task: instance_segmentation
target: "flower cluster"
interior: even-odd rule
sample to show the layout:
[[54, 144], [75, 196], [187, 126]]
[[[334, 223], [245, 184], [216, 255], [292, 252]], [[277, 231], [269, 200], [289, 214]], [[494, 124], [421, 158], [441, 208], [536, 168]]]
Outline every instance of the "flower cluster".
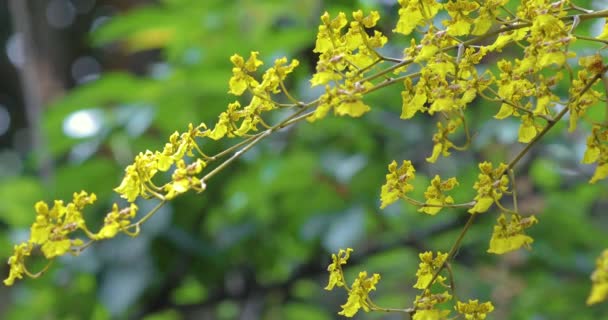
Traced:
[[[379, 13], [375, 10], [365, 17], [360, 10], [352, 13], [353, 20], [349, 23], [344, 13], [340, 13], [332, 19], [327, 12], [322, 15], [314, 51], [320, 54], [315, 73], [310, 81], [313, 86], [325, 85], [325, 92], [319, 99], [319, 105], [313, 114], [308, 119], [312, 121], [324, 118], [328, 112], [333, 109], [335, 114], [342, 116], [347, 115], [353, 117], [358, 117], [369, 111], [370, 107], [362, 101], [363, 94], [372, 87], [372, 83], [364, 80], [365, 72], [369, 72], [375, 64], [384, 59], [376, 50], [384, 46], [388, 39], [380, 31], [374, 30], [372, 35], [368, 35], [368, 29], [374, 28], [379, 18]], [[348, 25], [347, 31], [343, 30]]]
[[445, 277], [437, 274], [441, 269], [441, 268], [447, 260], [449, 254], [445, 253], [438, 252], [434, 258], [433, 256], [433, 252], [427, 251], [419, 254], [420, 261], [419, 267], [416, 273], [417, 281], [413, 287], [419, 289], [425, 290], [433, 284], [436, 283], [441, 283], [443, 284], [446, 279]]
[[427, 189], [424, 194], [426, 200], [425, 205], [418, 210], [430, 215], [434, 215], [438, 213], [445, 205], [449, 205], [455, 203], [452, 197], [444, 194], [445, 191], [451, 190], [458, 185], [457, 179], [453, 177], [446, 180], [442, 181], [439, 175], [436, 175], [432, 180], [430, 185]]
[[502, 197], [504, 192], [508, 191], [509, 179], [506, 174], [507, 165], [502, 163], [495, 170], [490, 162], [484, 162], [478, 165], [481, 172], [478, 176], [477, 183], [476, 181], [473, 188], [477, 190], [477, 194], [475, 198], [475, 204], [473, 208], [469, 209], [469, 213], [473, 214], [486, 212], [494, 203], [499, 201]]
[[329, 265], [327, 270], [330, 272], [330, 276], [328, 285], [324, 288], [327, 290], [332, 290], [336, 286], [341, 287], [345, 286], [344, 276], [342, 269], [342, 265], [346, 264], [353, 250], [352, 248], [348, 248], [345, 250], [341, 249], [337, 254], [332, 254], [332, 264]]
[[448, 319], [449, 313], [450, 315], [450, 310], [444, 310], [436, 308], [437, 305], [442, 304], [451, 300], [453, 296], [446, 291], [442, 293], [434, 294], [429, 290], [424, 290], [422, 294], [416, 296], [414, 303], [415, 309], [416, 311], [412, 319], [415, 320], [440, 319], [438, 320]]
[[386, 176], [386, 182], [381, 189], [381, 208], [384, 208], [394, 202], [407, 193], [412, 191], [415, 188], [409, 182], [415, 178], [415, 169], [410, 161], [406, 161], [404, 160], [402, 164], [398, 169], [397, 162], [393, 161], [388, 167], [389, 172]]
[[232, 70], [233, 74], [229, 81], [230, 93], [237, 96], [241, 96], [246, 92], [250, 92], [252, 97], [248, 105], [243, 108], [238, 100], [229, 104], [227, 110], [221, 113], [214, 129], [209, 132], [209, 139], [218, 140], [225, 136], [232, 137], [242, 137], [253, 131], [258, 131], [258, 125], [265, 124], [261, 114], [279, 108], [279, 104], [273, 100], [272, 95], [282, 93], [289, 95], [285, 88], [284, 83], [285, 78], [299, 65], [299, 61], [294, 59], [288, 65], [285, 57], [276, 59], [273, 66], [265, 71], [260, 82], [255, 77], [255, 71], [264, 63], [258, 59], [259, 52], [253, 51], [246, 62], [243, 57], [235, 54], [230, 59], [234, 66]]
[[347, 317], [352, 317], [361, 309], [367, 312], [378, 309], [371, 300], [369, 296], [370, 292], [376, 290], [376, 285], [381, 278], [379, 274], [374, 274], [369, 278], [366, 271], [359, 272], [358, 276], [354, 281], [350, 287], [345, 282], [342, 265], [346, 264], [353, 250], [350, 248], [339, 250], [338, 254], [332, 254], [332, 262], [327, 269], [330, 273], [328, 285], [324, 288], [331, 291], [335, 286], [344, 288], [348, 294], [347, 302], [341, 306], [343, 310], [338, 313]]
[[[293, 99], [286, 90], [283, 82], [299, 63], [296, 59], [287, 64], [287, 58], [276, 59], [275, 64], [264, 73], [261, 81], [257, 81], [254, 74], [263, 63], [258, 58], [258, 52], [252, 52], [247, 62], [238, 55], [231, 56], [231, 60], [234, 65], [232, 77], [229, 82], [229, 93], [239, 96], [248, 90], [252, 96], [249, 104], [242, 109], [238, 101], [230, 104], [225, 112], [221, 113], [214, 129], [208, 129], [204, 122], [196, 126], [190, 124], [184, 133], [175, 132], [170, 136], [162, 151], [153, 151], [147, 150], [136, 155], [133, 163], [127, 166], [121, 183], [113, 190], [129, 203], [128, 207], [120, 208], [118, 204], [113, 204], [110, 212], [106, 214], [103, 225], [96, 234], [88, 230], [82, 212], [85, 206], [93, 203], [97, 199], [94, 194], [89, 195], [84, 191], [74, 195], [74, 201], [66, 205], [61, 201], [56, 201], [51, 209], [43, 202], [37, 203], [35, 207], [37, 215], [31, 230], [31, 237], [29, 241], [16, 246], [14, 254], [9, 260], [10, 273], [4, 284], [11, 285], [25, 274], [31, 277], [39, 276], [26, 271], [25, 258], [32, 254], [33, 249], [39, 246], [45, 258], [50, 260], [67, 253], [78, 254], [92, 242], [112, 238], [121, 232], [131, 236], [138, 236], [140, 224], [146, 221], [157, 209], [151, 211], [134, 223], [138, 208], [135, 202], [139, 199], [155, 198], [161, 201], [159, 206], [181, 194], [193, 190], [200, 193], [206, 189], [205, 179], [213, 175], [216, 171], [202, 178], [198, 177], [210, 161], [214, 161], [218, 157], [209, 157], [200, 149], [197, 140], [205, 138], [216, 140], [226, 137], [243, 136], [258, 130], [258, 124], [262, 124], [269, 128], [260, 115], [264, 112], [273, 110], [282, 105], [272, 99], [272, 95], [283, 93]], [[160, 185], [157, 180], [158, 174], [171, 171], [170, 180]], [[86, 245], [81, 238], [70, 236], [77, 230], [81, 230], [84, 236], [90, 240]], [[306, 106], [298, 102], [294, 102], [293, 106], [301, 108]], [[254, 140], [244, 148], [250, 148], [259, 140]]]
[[466, 303], [458, 301], [455, 307], [456, 311], [464, 315], [465, 319], [470, 320], [481, 320], [486, 319], [487, 314], [493, 311], [494, 307], [491, 302], [487, 302], [481, 303], [477, 300], [470, 300]]
[[55, 201], [50, 209], [47, 203], [41, 201], [35, 204], [36, 216], [35, 221], [31, 227], [31, 235], [29, 241], [14, 246], [14, 254], [9, 259], [10, 270], [8, 278], [4, 280], [5, 285], [12, 285], [16, 279], [21, 279], [24, 274], [32, 277], [36, 277], [26, 269], [25, 258], [31, 255], [33, 249], [39, 246], [45, 258], [50, 259], [63, 255], [71, 250], [75, 250], [73, 253], [77, 254], [76, 249], [84, 244], [83, 240], [74, 235], [74, 231], [81, 230], [91, 237], [95, 237], [87, 228], [81, 211], [87, 206], [95, 202], [97, 198], [95, 194], [89, 194], [83, 191], [82, 192], [73, 194], [73, 201], [67, 204], [62, 201]]

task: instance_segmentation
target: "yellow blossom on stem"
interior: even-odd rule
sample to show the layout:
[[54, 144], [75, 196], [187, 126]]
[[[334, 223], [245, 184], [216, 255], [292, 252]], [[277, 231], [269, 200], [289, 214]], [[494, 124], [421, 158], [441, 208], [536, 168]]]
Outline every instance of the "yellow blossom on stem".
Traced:
[[465, 319], [470, 320], [481, 320], [486, 319], [487, 314], [493, 311], [494, 307], [491, 302], [485, 302], [480, 304], [478, 300], [470, 300], [466, 303], [457, 301], [455, 308], [459, 313], [464, 315]]
[[157, 161], [158, 156], [148, 150], [144, 153], [139, 153], [136, 157], [134, 163], [125, 168], [125, 175], [120, 185], [117, 188], [113, 189], [129, 202], [134, 202], [137, 197], [141, 196], [145, 198], [149, 198], [148, 184], [150, 184], [152, 179], [159, 170], [158, 168], [159, 164], [158, 159]]
[[474, 27], [470, 34], [474, 35], [482, 35], [486, 33], [490, 28], [493, 24], [498, 13], [500, 7], [506, 4], [509, 0], [484, 0], [484, 5], [479, 8], [479, 13], [478, 17], [474, 21]]
[[480, 6], [477, 2], [465, 0], [458, 0], [454, 1], [450, 1], [444, 5], [452, 20], [444, 21], [444, 25], [446, 25], [448, 34], [454, 36], [464, 36], [469, 34], [471, 27], [474, 23], [474, 19], [468, 16], [473, 12], [477, 10]]
[[74, 193], [72, 202], [66, 205], [60, 200], [55, 201], [53, 207], [49, 209], [48, 205], [44, 202], [40, 201], [35, 206], [36, 214], [36, 219], [31, 228], [30, 243], [41, 246], [41, 250], [46, 258], [49, 259], [62, 255], [69, 251], [72, 246], [77, 246], [82, 244], [82, 240], [69, 238], [69, 235], [77, 229], [81, 229], [87, 231], [81, 211], [85, 206], [93, 203], [96, 199], [95, 193], [90, 195], [83, 191], [80, 193]]
[[431, 284], [431, 280], [434, 283], [442, 283], [447, 279], [439, 274], [433, 281], [434, 275], [444, 263], [449, 255], [446, 253], [437, 252], [436, 257], [433, 257], [433, 252], [428, 251], [426, 252], [418, 254], [421, 261], [418, 269], [416, 273], [417, 281], [413, 287], [419, 289], [426, 289]]
[[423, 26], [426, 22], [431, 21], [442, 7], [442, 4], [433, 0], [399, 0], [400, 8], [398, 12], [399, 18], [396, 28], [393, 31], [401, 34], [408, 35], [418, 26]]
[[592, 286], [590, 294], [586, 302], [588, 306], [604, 301], [608, 299], [608, 248], [596, 259], [596, 268], [591, 276]]
[[380, 208], [384, 208], [394, 202], [407, 193], [412, 191], [415, 188], [409, 182], [415, 178], [415, 169], [411, 163], [411, 161], [404, 160], [402, 164], [398, 169], [396, 160], [388, 165], [389, 172], [386, 176], [386, 182], [381, 189], [381, 204]]
[[169, 200], [180, 194], [182, 194], [192, 189], [198, 192], [204, 191], [206, 187], [196, 175], [200, 173], [205, 167], [206, 163], [200, 159], [195, 159], [197, 160], [190, 164], [186, 164], [184, 160], [179, 160], [176, 164], [176, 168], [172, 175], [172, 181], [168, 183], [163, 187], [166, 192], [165, 199]]
[[454, 147], [454, 144], [450, 141], [448, 136], [453, 133], [458, 129], [462, 122], [460, 119], [451, 119], [444, 128], [443, 122], [437, 122], [437, 132], [433, 136], [434, 147], [431, 156], [426, 158], [426, 162], [435, 163], [439, 156], [439, 154], [447, 158], [450, 154], [449, 150]]
[[256, 69], [264, 63], [257, 58], [259, 53], [255, 51], [252, 51], [248, 60], [246, 62], [244, 58], [236, 54], [231, 57], [230, 59], [234, 66], [232, 70], [233, 75], [229, 81], [229, 93], [239, 96], [249, 87], [254, 87], [258, 85], [257, 80], [250, 74], [258, 70]]
[[34, 245], [30, 242], [26, 242], [14, 246], [14, 252], [12, 256], [8, 259], [8, 263], [10, 267], [9, 276], [3, 281], [5, 285], [9, 286], [13, 285], [15, 280], [23, 278], [23, 274], [27, 274], [27, 270], [25, 266], [25, 258], [30, 255]]
[[581, 162], [586, 164], [597, 163], [597, 166], [593, 175], [589, 182], [593, 184], [600, 180], [608, 178], [608, 128], [604, 128], [599, 125], [594, 125], [591, 133], [587, 139], [587, 148]]
[[417, 211], [426, 213], [430, 215], [434, 215], [438, 213], [442, 208], [442, 206], [452, 204], [454, 203], [453, 197], [444, 195], [443, 192], [451, 190], [458, 184], [457, 179], [453, 177], [441, 182], [440, 175], [436, 175], [432, 180], [430, 185], [425, 192], [424, 196], [426, 200], [425, 204], [429, 205], [421, 208]]
[[107, 239], [115, 237], [118, 232], [123, 231], [126, 227], [130, 225], [131, 221], [136, 215], [138, 208], [134, 203], [131, 203], [129, 207], [121, 209], [119, 209], [118, 205], [114, 202], [112, 209], [112, 211], [108, 213], [104, 219], [104, 225], [97, 234], [95, 234], [93, 238], [96, 240]]
[[494, 227], [492, 237], [487, 252], [497, 254], [503, 254], [524, 247], [529, 248], [531, 243], [533, 243], [533, 238], [525, 234], [524, 230], [539, 222], [538, 221], [535, 216], [525, 217], [525, 218], [518, 214], [512, 213], [508, 223], [504, 213], [497, 218], [497, 223]]
[[519, 129], [518, 136], [518, 141], [524, 143], [528, 143], [534, 139], [538, 133], [542, 130], [542, 126], [538, 125], [534, 122], [534, 118], [528, 114], [526, 114], [521, 117], [522, 122]]
[[499, 201], [502, 197], [503, 193], [508, 190], [509, 178], [505, 175], [507, 168], [506, 164], [502, 163], [494, 170], [490, 162], [484, 162], [479, 164], [479, 168], [481, 172], [478, 176], [477, 183], [476, 181], [473, 188], [477, 190], [477, 194], [475, 198], [475, 206], [467, 211], [473, 214], [486, 212], [495, 201]]
[[332, 290], [336, 286], [340, 287], [344, 287], [345, 282], [342, 269], [342, 265], [346, 264], [353, 250], [352, 248], [347, 248], [346, 250], [340, 249], [338, 254], [332, 254], [332, 262], [327, 269], [330, 273], [328, 285], [325, 288], [325, 290]]
[[446, 291], [442, 293], [437, 294], [433, 294], [430, 290], [425, 290], [421, 295], [417, 295], [414, 304], [416, 310], [412, 320], [441, 320], [448, 319], [448, 315], [450, 314], [450, 310], [445, 310], [435, 309], [436, 305], [444, 303], [452, 299], [452, 295], [451, 295]]
[[379, 274], [374, 274], [368, 278], [367, 276], [367, 272], [364, 271], [359, 273], [358, 277], [355, 280], [350, 289], [347, 302], [341, 306], [343, 310], [338, 313], [347, 317], [352, 317], [362, 308], [366, 312], [370, 312], [370, 301], [369, 294], [372, 290], [376, 290], [375, 286], [381, 278]]

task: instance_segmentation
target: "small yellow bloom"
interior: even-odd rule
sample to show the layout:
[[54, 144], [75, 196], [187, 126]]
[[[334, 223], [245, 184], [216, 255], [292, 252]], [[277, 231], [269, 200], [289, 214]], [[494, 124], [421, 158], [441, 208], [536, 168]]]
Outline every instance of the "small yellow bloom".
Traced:
[[13, 285], [15, 280], [23, 278], [23, 274], [27, 272], [25, 266], [25, 258], [30, 255], [33, 248], [33, 243], [27, 242], [14, 246], [14, 254], [8, 259], [8, 263], [10, 267], [9, 276], [4, 280], [4, 284], [8, 286]]
[[368, 278], [367, 276], [367, 272], [364, 271], [359, 273], [358, 278], [354, 282], [349, 292], [349, 296], [347, 302], [341, 306], [343, 310], [337, 314], [339, 314], [348, 317], [352, 317], [362, 308], [366, 312], [370, 311], [369, 293], [373, 290], [377, 290], [375, 286], [381, 278], [379, 274], [374, 274]]
[[138, 208], [134, 203], [131, 203], [129, 207], [121, 209], [119, 209], [118, 205], [114, 202], [112, 209], [112, 211], [108, 213], [104, 219], [104, 225], [99, 232], [95, 234], [94, 239], [97, 240], [113, 238], [117, 233], [121, 231], [125, 228], [130, 225], [131, 221], [136, 215]]
[[433, 294], [430, 290], [425, 290], [421, 295], [417, 295], [415, 300], [414, 305], [416, 309], [416, 313], [414, 314], [413, 319], [420, 320], [443, 320], [448, 318], [446, 317], [450, 314], [450, 310], [443, 310], [435, 309], [436, 305], [444, 303], [452, 299], [452, 296], [446, 291], [442, 293], [437, 294]]
[[476, 203], [468, 212], [473, 214], [486, 212], [495, 201], [499, 201], [502, 197], [503, 193], [508, 190], [509, 180], [505, 173], [506, 173], [507, 165], [502, 163], [494, 170], [490, 162], [484, 162], [479, 164], [479, 167], [481, 172], [478, 176], [478, 180], [474, 185], [474, 189], [478, 190], [475, 199]]
[[[416, 273], [417, 279], [416, 285], [415, 283], [413, 287], [419, 289], [426, 289], [430, 284], [432, 280], [434, 275], [445, 262], [449, 254], [445, 253], [437, 252], [436, 258], [433, 258], [433, 252], [428, 251], [426, 252], [418, 254], [421, 261], [418, 269]], [[439, 274], [432, 283], [442, 283], [447, 279]]]
[[406, 161], [404, 160], [401, 167], [397, 168], [397, 162], [393, 161], [388, 167], [389, 172], [386, 176], [386, 182], [381, 189], [381, 208], [384, 208], [394, 202], [407, 193], [412, 191], [415, 188], [409, 182], [415, 178], [415, 169], [411, 163], [411, 161]]
[[426, 201], [427, 206], [420, 208], [419, 211], [426, 213], [430, 215], [434, 215], [438, 213], [442, 208], [442, 206], [452, 204], [454, 203], [453, 197], [444, 195], [443, 192], [451, 190], [458, 184], [457, 179], [453, 177], [441, 182], [439, 175], [436, 175], [431, 182], [431, 185], [427, 189], [424, 194]]
[[492, 237], [487, 252], [497, 254], [502, 254], [519, 249], [523, 246], [529, 248], [530, 244], [534, 241], [531, 237], [525, 234], [524, 230], [539, 222], [538, 221], [535, 216], [532, 216], [524, 218], [517, 214], [512, 214], [509, 223], [503, 213], [497, 218], [497, 223], [494, 227]]
[[233, 75], [229, 81], [229, 93], [239, 96], [242, 95], [245, 90], [250, 87], [255, 87], [259, 84], [251, 74], [257, 70], [257, 68], [264, 63], [257, 58], [259, 53], [255, 51], [252, 51], [248, 60], [245, 62], [244, 58], [236, 54], [231, 57], [230, 59], [234, 66], [232, 70]]
[[441, 8], [443, 5], [433, 0], [399, 0], [400, 8], [398, 12], [399, 18], [396, 28], [393, 31], [400, 34], [408, 35], [418, 26], [424, 25], [425, 21], [431, 21]]
[[534, 123], [534, 118], [528, 114], [521, 116], [522, 122], [519, 129], [518, 137], [518, 141], [524, 143], [528, 143], [533, 140], [541, 129], [539, 126]]
[[490, 301], [479, 304], [478, 300], [469, 300], [469, 302], [465, 303], [457, 301], [455, 308], [460, 314], [464, 314], [466, 320], [481, 320], [486, 319], [487, 314], [493, 311], [494, 307]]
[[353, 250], [352, 248], [347, 248], [346, 250], [340, 249], [337, 255], [332, 253], [332, 262], [327, 269], [330, 273], [328, 285], [325, 288], [325, 290], [332, 290], [335, 286], [342, 287], [345, 285], [342, 268], [342, 265], [346, 264]]

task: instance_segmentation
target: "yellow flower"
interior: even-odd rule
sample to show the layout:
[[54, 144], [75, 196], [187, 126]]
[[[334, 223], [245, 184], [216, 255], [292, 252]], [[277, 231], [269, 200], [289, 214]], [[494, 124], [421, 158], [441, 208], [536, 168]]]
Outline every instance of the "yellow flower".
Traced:
[[353, 250], [352, 248], [347, 248], [346, 250], [340, 249], [337, 255], [332, 253], [332, 262], [327, 269], [330, 273], [328, 285], [325, 288], [325, 290], [332, 290], [335, 286], [342, 287], [344, 286], [345, 282], [342, 269], [342, 265], [346, 264]]
[[518, 141], [524, 143], [528, 143], [533, 140], [536, 136], [541, 130], [538, 125], [534, 123], [534, 118], [528, 114], [521, 116], [522, 122], [519, 129], [518, 136]]
[[289, 65], [286, 65], [287, 61], [287, 57], [283, 57], [275, 60], [274, 67], [270, 68], [264, 73], [262, 83], [255, 89], [261, 91], [265, 91], [274, 93], [278, 93], [280, 92], [279, 88], [280, 82], [284, 81], [287, 75], [293, 72], [293, 71], [299, 64], [298, 60], [293, 59]]
[[367, 272], [364, 271], [359, 273], [358, 278], [354, 282], [349, 292], [349, 296], [347, 302], [341, 306], [343, 310], [338, 313], [347, 317], [353, 317], [361, 308], [366, 312], [370, 311], [369, 293], [373, 290], [377, 290], [375, 286], [380, 279], [380, 274], [375, 274], [368, 278], [367, 276]]
[[458, 0], [454, 1], [451, 1], [445, 4], [445, 7], [448, 13], [453, 19], [443, 22], [447, 27], [447, 34], [454, 36], [461, 36], [468, 35], [471, 27], [474, 21], [474, 19], [468, 16], [479, 8], [479, 3], [463, 0]]
[[475, 19], [474, 23], [474, 27], [471, 33], [473, 35], [482, 35], [486, 33], [490, 28], [494, 22], [497, 14], [500, 7], [506, 4], [509, 0], [485, 0], [484, 5], [479, 8], [479, 16]]
[[125, 168], [125, 176], [120, 184], [117, 188], [113, 189], [129, 202], [134, 202], [136, 198], [140, 195], [145, 198], [149, 197], [147, 190], [147, 186], [158, 171], [159, 164], [158, 155], [148, 150], [144, 153], [139, 153], [136, 157], [133, 164], [130, 165]]
[[386, 176], [386, 182], [381, 189], [381, 208], [384, 208], [394, 202], [407, 193], [412, 191], [415, 188], [409, 182], [415, 178], [415, 169], [411, 163], [411, 161], [406, 161], [404, 160], [401, 167], [397, 168], [397, 162], [395, 161], [388, 165], [389, 172]]
[[452, 197], [444, 195], [443, 192], [451, 190], [458, 184], [457, 179], [453, 177], [441, 182], [440, 175], [436, 175], [431, 182], [431, 185], [427, 189], [424, 194], [426, 201], [427, 206], [420, 208], [419, 211], [426, 213], [430, 215], [435, 215], [441, 210], [443, 205], [447, 205], [455, 203]]
[[427, 101], [425, 86], [425, 82], [424, 78], [421, 78], [414, 88], [411, 78], [407, 77], [404, 81], [405, 89], [401, 92], [402, 102], [402, 112], [400, 118], [403, 119], [410, 119], [419, 111], [423, 112], [426, 111], [425, 104]]
[[118, 205], [114, 202], [112, 209], [112, 211], [108, 213], [104, 219], [104, 225], [98, 233], [94, 237], [95, 240], [107, 239], [112, 238], [119, 232], [123, 230], [131, 223], [131, 219], [133, 219], [136, 215], [138, 208], [134, 203], [131, 203], [129, 207], [121, 209], [119, 209]]
[[598, 125], [593, 125], [592, 132], [587, 139], [587, 148], [581, 163], [589, 164], [597, 162], [597, 166], [593, 175], [589, 182], [592, 184], [600, 180], [608, 178], [608, 130]]
[[48, 259], [63, 255], [73, 246], [77, 246], [81, 244], [80, 240], [69, 239], [69, 235], [75, 230], [80, 229], [87, 231], [81, 211], [85, 206], [93, 203], [96, 199], [95, 193], [90, 195], [84, 191], [73, 194], [73, 201], [66, 205], [60, 200], [55, 201], [53, 206], [50, 210], [47, 204], [41, 201], [35, 204], [35, 209], [37, 214], [35, 222], [31, 225], [31, 230], [30, 243], [40, 245], [44, 256]]
[[435, 309], [436, 305], [446, 302], [452, 299], [452, 296], [446, 291], [442, 293], [438, 294], [434, 294], [429, 291], [431, 290], [425, 290], [421, 295], [417, 295], [415, 300], [414, 305], [416, 309], [416, 313], [414, 314], [413, 319], [418, 320], [443, 320], [448, 318], [446, 317], [450, 314], [450, 310], [441, 310]]
[[187, 166], [184, 160], [179, 160], [176, 164], [176, 168], [172, 175], [172, 181], [168, 183], [164, 186], [164, 189], [167, 193], [165, 199], [169, 200], [174, 198], [176, 196], [184, 193], [191, 189], [193, 189], [198, 192], [204, 191], [206, 187], [196, 175], [202, 171], [207, 164], [199, 158], [195, 161]]
[[525, 234], [524, 230], [539, 222], [538, 221], [535, 216], [532, 216], [524, 218], [517, 214], [512, 214], [509, 223], [503, 213], [497, 218], [497, 223], [494, 227], [492, 237], [487, 252], [497, 254], [502, 254], [519, 249], [523, 246], [529, 248], [530, 244], [535, 240]]
[[256, 71], [258, 67], [264, 63], [257, 58], [259, 53], [255, 51], [252, 51], [248, 60], [245, 62], [244, 58], [236, 54], [231, 57], [230, 59], [234, 66], [232, 70], [233, 75], [229, 81], [229, 93], [239, 96], [242, 95], [245, 90], [250, 87], [256, 87], [259, 83], [250, 74]]
[[14, 254], [8, 259], [8, 263], [10, 267], [9, 275], [4, 281], [5, 285], [9, 286], [13, 285], [15, 280], [23, 278], [23, 274], [27, 272], [25, 265], [25, 258], [30, 255], [33, 248], [33, 243], [27, 242], [14, 246]]
[[497, 168], [493, 170], [491, 163], [487, 162], [479, 163], [479, 168], [481, 172], [478, 176], [477, 182], [475, 182], [474, 187], [477, 191], [475, 199], [476, 202], [473, 208], [469, 209], [468, 213], [482, 213], [487, 211], [495, 201], [499, 201], [502, 197], [503, 193], [508, 190], [509, 180], [505, 173], [506, 173], [507, 165], [502, 163]]
[[481, 320], [486, 319], [487, 314], [494, 310], [492, 303], [488, 301], [480, 304], [477, 300], [469, 300], [469, 302], [465, 303], [457, 301], [455, 308], [460, 314], [464, 314], [466, 320]]
[[586, 302], [588, 306], [589, 305], [595, 304], [603, 301], [608, 299], [608, 248], [596, 259], [596, 268], [591, 276], [592, 284], [592, 288], [589, 296]]
[[400, 8], [398, 12], [399, 18], [396, 28], [393, 31], [401, 34], [408, 35], [418, 26], [423, 26], [425, 21], [431, 21], [443, 5], [433, 0], [399, 0]]
[[[419, 289], [425, 289], [430, 286], [430, 284], [434, 275], [445, 262], [449, 254], [445, 253], [437, 252], [436, 258], [433, 258], [433, 252], [428, 251], [426, 252], [418, 254], [421, 261], [418, 269], [416, 273], [417, 279], [416, 285], [415, 283], [413, 287]], [[447, 279], [439, 274], [432, 283], [442, 283]]]
[[317, 38], [315, 48], [313, 51], [319, 53], [325, 53], [333, 49], [334, 49], [334, 45], [339, 39], [342, 30], [348, 23], [346, 16], [343, 12], [340, 12], [337, 17], [331, 20], [329, 13], [325, 12], [321, 17], [322, 23], [318, 29]]
[[450, 120], [445, 128], [441, 122], [437, 122], [437, 132], [433, 136], [434, 147], [431, 156], [426, 158], [426, 162], [435, 163], [439, 156], [439, 154], [447, 158], [450, 154], [449, 150], [454, 147], [453, 143], [449, 140], [448, 135], [454, 133], [459, 127], [462, 123], [460, 119], [450, 119]]

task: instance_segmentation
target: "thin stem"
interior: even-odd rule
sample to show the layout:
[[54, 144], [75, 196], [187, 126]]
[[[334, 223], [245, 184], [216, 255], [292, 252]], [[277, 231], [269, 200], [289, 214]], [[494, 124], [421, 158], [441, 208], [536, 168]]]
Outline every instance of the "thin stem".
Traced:
[[[605, 72], [602, 72], [601, 74], [601, 78], [603, 85], [605, 93], [605, 96], [608, 97], [608, 77]], [[608, 126], [608, 99], [606, 99], [605, 104], [605, 112], [604, 125], [607, 126]]]
[[455, 301], [456, 300], [457, 300], [456, 294], [456, 290], [455, 286], [454, 277], [450, 263], [447, 263], [446, 265], [446, 269], [448, 273], [449, 277], [450, 285], [450, 290]]
[[441, 271], [445, 268], [448, 261], [452, 259], [455, 254], [460, 247], [460, 245], [464, 237], [473, 223], [477, 214], [471, 214], [458, 237], [450, 249], [448, 255], [442, 264], [433, 275], [433, 276], [423, 291], [425, 291], [429, 289], [439, 275]]
[[251, 142], [241, 149], [236, 152], [230, 157], [204, 176], [201, 180], [202, 183], [204, 183], [240, 157], [244, 153], [248, 151], [260, 141], [264, 138], [268, 136], [273, 131], [273, 127], [264, 131], [256, 137]]
[[24, 263], [23, 265], [23, 270], [26, 275], [31, 278], [38, 278], [48, 270], [52, 264], [54, 260], [49, 260], [47, 264], [39, 271], [36, 273], [31, 273], [26, 267]]
[[[413, 78], [421, 75], [420, 71], [415, 73], [413, 73], [398, 77], [388, 79], [376, 85], [365, 91], [365, 93], [369, 93], [391, 85], [397, 82], [401, 82], [403, 80], [407, 78]], [[364, 83], [364, 80], [359, 81]]]
[[139, 220], [137, 222], [130, 225], [124, 228], [124, 230], [127, 230], [133, 228], [133, 227], [138, 228], [142, 224], [152, 217], [163, 205], [167, 203], [167, 200], [161, 200], [158, 204], [145, 215]]
[[509, 171], [510, 181], [511, 179], [512, 193], [513, 204], [514, 210], [515, 212], [519, 212], [518, 207], [517, 191], [516, 184], [515, 176], [514, 171], [515, 170], [511, 169]]
[[[72, 254], [77, 256], [87, 248], [91, 246], [96, 240], [92, 240], [92, 239], [88, 241], [81, 246], [77, 248], [73, 249], [71, 249], [71, 252]], [[94, 237], [94, 235], [87, 232], [87, 236], [91, 237], [90, 238]]]
[[289, 92], [285, 86], [283, 80], [281, 80], [280, 79], [279, 84], [284, 93], [290, 101], [294, 103], [294, 105], [302, 105], [302, 102], [301, 102], [293, 97]]
[[402, 196], [402, 199], [415, 206], [422, 207], [430, 207], [451, 208], [469, 208], [474, 206], [475, 202], [473, 201], [465, 203], [457, 204], [428, 204], [411, 198], [406, 196]]
[[604, 43], [602, 44], [608, 45], [608, 40], [604, 40], [591, 37], [574, 34], [571, 34], [578, 39], [589, 41], [597, 42]]

